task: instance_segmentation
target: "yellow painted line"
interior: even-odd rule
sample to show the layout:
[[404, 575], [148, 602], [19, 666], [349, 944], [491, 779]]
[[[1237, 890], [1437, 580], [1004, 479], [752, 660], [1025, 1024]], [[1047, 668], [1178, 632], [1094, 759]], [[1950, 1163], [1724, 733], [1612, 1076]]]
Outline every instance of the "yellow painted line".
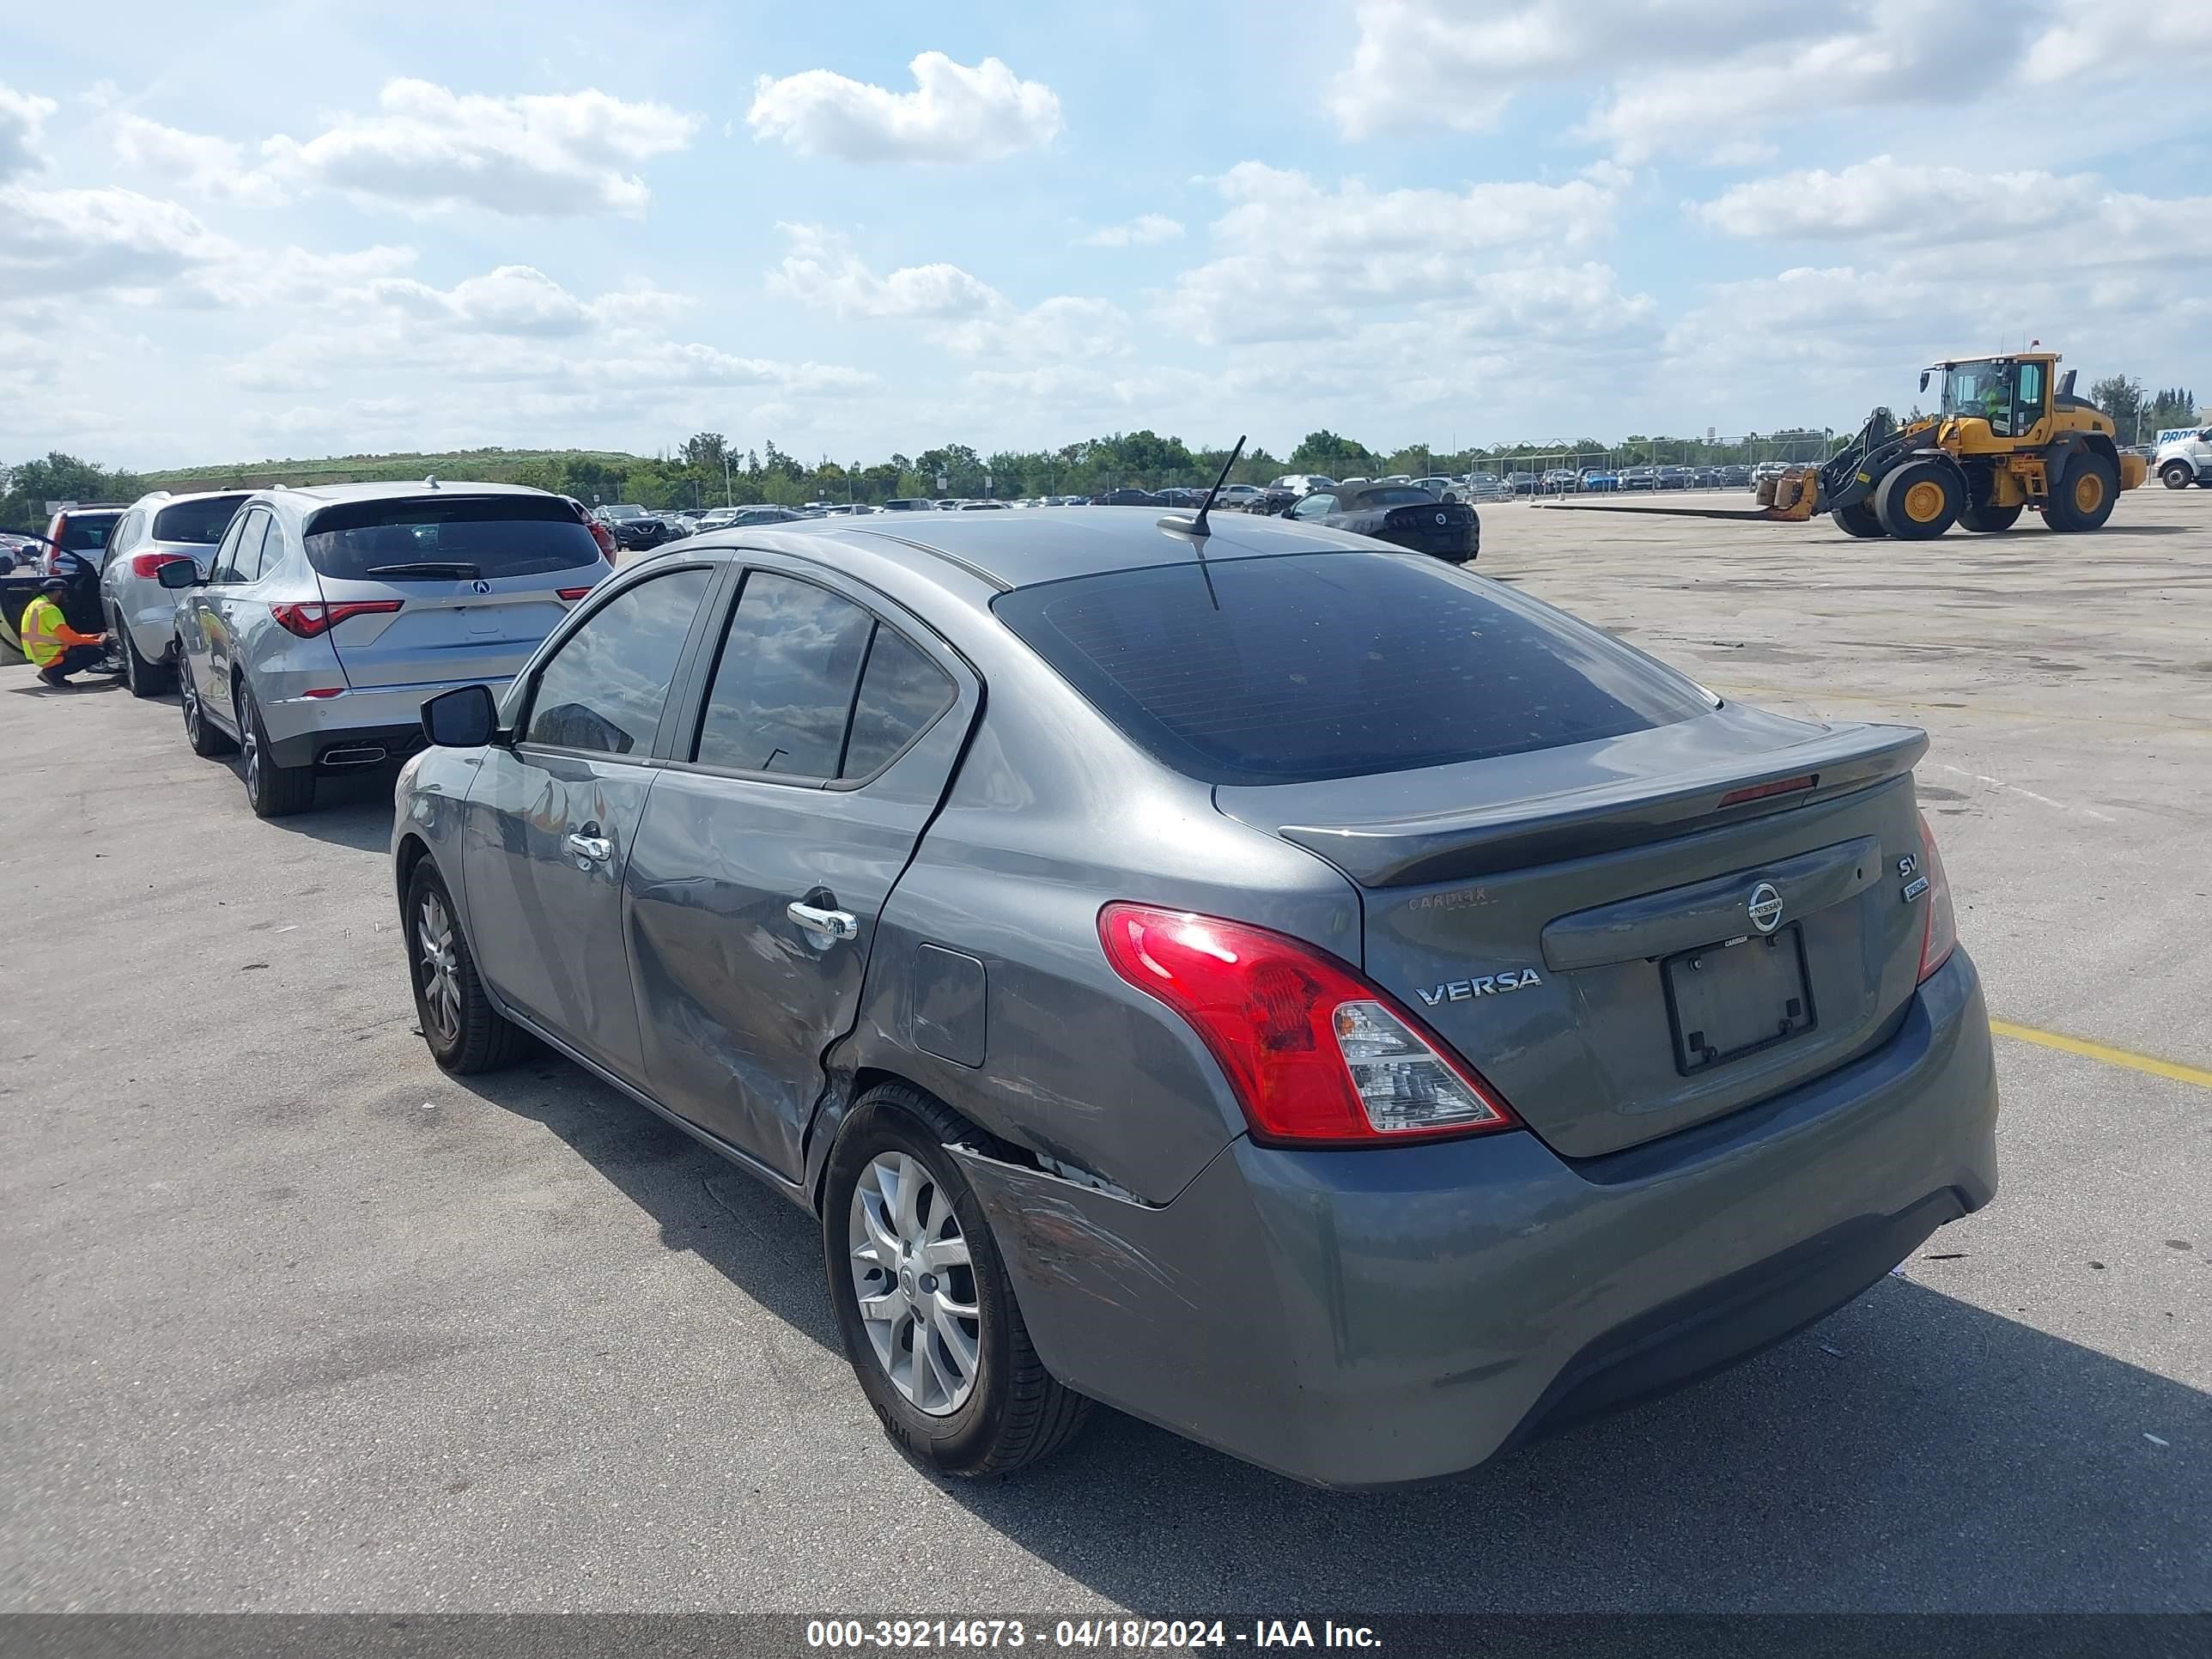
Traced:
[[2153, 1075], [2212, 1089], [2212, 1071], [2150, 1057], [2120, 1048], [2003, 1021], [1991, 1020], [1990, 1028], [1995, 1034], [2109, 1063]]

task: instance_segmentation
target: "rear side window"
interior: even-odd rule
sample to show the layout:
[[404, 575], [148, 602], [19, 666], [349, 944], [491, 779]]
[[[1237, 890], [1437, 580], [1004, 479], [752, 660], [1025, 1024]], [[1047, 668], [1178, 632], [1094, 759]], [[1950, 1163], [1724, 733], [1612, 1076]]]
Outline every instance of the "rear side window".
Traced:
[[874, 619], [866, 611], [820, 587], [777, 573], [757, 570], [750, 573], [728, 628], [702, 716], [692, 758], [702, 763], [728, 769], [825, 779], [838, 777], [848, 719]]
[[238, 495], [210, 498], [178, 503], [160, 510], [154, 519], [154, 539], [207, 546], [216, 546], [245, 496]]
[[255, 580], [259, 569], [263, 539], [271, 517], [265, 510], [257, 509], [245, 515], [236, 536], [226, 535], [210, 575], [211, 582], [247, 582]]
[[526, 576], [574, 569], [599, 561], [598, 544], [574, 507], [561, 499], [526, 496], [476, 496], [433, 494], [419, 498], [351, 502], [325, 508], [307, 522], [305, 540], [308, 559], [321, 576], [337, 580], [380, 581], [484, 580]]
[[904, 637], [878, 623], [862, 675], [840, 775], [846, 778], [865, 778], [890, 761], [951, 703], [957, 690], [950, 677]]
[[676, 666], [713, 573], [692, 568], [647, 580], [617, 595], [592, 614], [565, 641], [539, 674], [524, 737], [527, 743], [613, 756], [649, 756]]
[[1563, 615], [1486, 581], [1412, 556], [1345, 552], [1185, 564], [1112, 573], [1015, 590], [994, 601], [995, 614], [1134, 742], [1176, 770], [1215, 784], [1265, 785], [1384, 773], [1537, 750], [1636, 732], [1705, 714], [1712, 706], [1691, 683]]
[[121, 515], [118, 514], [71, 514], [64, 515], [62, 532], [58, 538], [62, 550], [74, 552], [98, 551], [105, 548]]

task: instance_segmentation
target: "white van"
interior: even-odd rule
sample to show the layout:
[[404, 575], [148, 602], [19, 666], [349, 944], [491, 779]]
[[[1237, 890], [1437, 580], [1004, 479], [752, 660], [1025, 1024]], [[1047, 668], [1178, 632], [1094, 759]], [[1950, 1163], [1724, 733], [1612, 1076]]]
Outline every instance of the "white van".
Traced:
[[2193, 430], [2186, 428], [2162, 432], [2151, 470], [2171, 489], [2185, 489], [2191, 483], [2212, 489], [2212, 426]]

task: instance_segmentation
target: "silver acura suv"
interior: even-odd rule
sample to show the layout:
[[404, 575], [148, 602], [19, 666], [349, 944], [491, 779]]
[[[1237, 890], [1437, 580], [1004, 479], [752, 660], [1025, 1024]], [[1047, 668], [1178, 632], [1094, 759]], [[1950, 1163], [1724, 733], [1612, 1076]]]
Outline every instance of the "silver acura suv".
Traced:
[[817, 1216], [828, 1293], [860, 1383], [891, 1434], [938, 1468], [972, 1474], [1015, 1468], [1062, 1443], [1095, 1399], [1309, 1481], [1357, 1487], [1431, 1479], [1757, 1351], [1850, 1300], [1995, 1189], [1996, 1091], [1987, 1015], [1912, 781], [1926, 738], [1910, 727], [1807, 722], [1718, 700], [1676, 672], [1520, 592], [1428, 556], [1325, 527], [1239, 514], [1211, 530], [1124, 508], [1071, 508], [717, 532], [635, 562], [577, 609], [499, 697], [474, 686], [425, 705], [427, 749], [399, 776], [393, 870], [422, 1030], [438, 1063], [464, 1073], [514, 1060], [536, 1036]]
[[526, 487], [432, 481], [257, 491], [240, 504], [204, 574], [186, 561], [163, 565], [156, 579], [174, 593], [173, 646], [187, 742], [204, 757], [242, 749], [246, 794], [257, 816], [281, 816], [311, 805], [318, 774], [373, 766], [410, 752], [421, 742], [420, 709], [424, 699], [464, 684], [503, 684], [565, 613], [612, 568], [579, 507], [568, 499]]
[[245, 490], [178, 495], [158, 490], [141, 498], [125, 512], [107, 539], [100, 584], [102, 607], [111, 635], [121, 647], [126, 682], [134, 696], [148, 699], [170, 689], [174, 678], [176, 594], [159, 580], [161, 568], [180, 561], [191, 562], [202, 577], [211, 568], [214, 554], [238, 507], [248, 499]]

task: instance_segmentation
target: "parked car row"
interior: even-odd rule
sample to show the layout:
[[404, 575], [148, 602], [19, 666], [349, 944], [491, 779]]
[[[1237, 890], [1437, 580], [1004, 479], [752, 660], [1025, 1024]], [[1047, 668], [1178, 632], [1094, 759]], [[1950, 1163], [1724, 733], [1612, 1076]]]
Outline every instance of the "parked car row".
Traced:
[[611, 565], [607, 528], [568, 499], [515, 486], [377, 484], [147, 500], [125, 532], [173, 604], [168, 652], [196, 752], [237, 747], [257, 814], [305, 807], [317, 776], [399, 756], [390, 867], [420, 1031], [439, 1066], [472, 1074], [550, 1048], [689, 1133], [816, 1218], [836, 1323], [861, 1390], [898, 1443], [951, 1474], [997, 1474], [1049, 1455], [1100, 1401], [1304, 1480], [1357, 1488], [1426, 1480], [1756, 1352], [1845, 1302], [1995, 1190], [1996, 1097], [1986, 1015], [1911, 775], [1927, 740], [1912, 728], [1784, 719], [1730, 700], [1454, 556], [1475, 511], [1409, 480], [1335, 482], [1214, 531], [1110, 510], [845, 516], [711, 530]]

